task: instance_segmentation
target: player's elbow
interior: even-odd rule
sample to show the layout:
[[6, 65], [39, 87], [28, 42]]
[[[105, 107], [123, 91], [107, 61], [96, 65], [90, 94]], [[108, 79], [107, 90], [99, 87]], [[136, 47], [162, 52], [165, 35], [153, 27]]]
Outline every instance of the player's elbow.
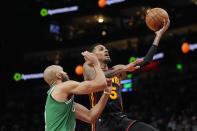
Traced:
[[97, 116], [96, 115], [92, 115], [90, 114], [88, 119], [88, 123], [91, 124], [95, 123], [96, 119], [97, 121]]
[[90, 124], [93, 124], [95, 122], [94, 119], [90, 118], [89, 119], [87, 122]]

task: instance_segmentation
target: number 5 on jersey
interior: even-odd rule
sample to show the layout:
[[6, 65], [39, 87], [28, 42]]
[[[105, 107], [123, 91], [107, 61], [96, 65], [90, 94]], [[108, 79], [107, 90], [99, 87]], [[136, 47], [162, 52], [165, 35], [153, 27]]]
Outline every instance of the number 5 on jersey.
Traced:
[[112, 87], [112, 89], [111, 93], [110, 98], [114, 100], [118, 98], [117, 87]]

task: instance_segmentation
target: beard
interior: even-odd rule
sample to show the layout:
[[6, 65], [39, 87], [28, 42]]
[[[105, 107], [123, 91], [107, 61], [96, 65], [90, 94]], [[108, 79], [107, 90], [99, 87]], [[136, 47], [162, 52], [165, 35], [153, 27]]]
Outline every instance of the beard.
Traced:
[[108, 64], [112, 61], [110, 58], [109, 59], [105, 59], [103, 62], [103, 63]]
[[61, 73], [62, 77], [62, 82], [64, 82], [70, 80], [69, 77], [62, 74]]

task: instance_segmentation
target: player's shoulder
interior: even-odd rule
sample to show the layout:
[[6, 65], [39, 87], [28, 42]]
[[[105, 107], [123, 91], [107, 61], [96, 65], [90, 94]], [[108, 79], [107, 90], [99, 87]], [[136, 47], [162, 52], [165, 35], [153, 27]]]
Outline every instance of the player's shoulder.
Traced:
[[85, 62], [84, 61], [83, 66], [88, 64], [86, 63], [88, 62]]
[[86, 61], [83, 65], [83, 70], [85, 70], [90, 67], [89, 66]]

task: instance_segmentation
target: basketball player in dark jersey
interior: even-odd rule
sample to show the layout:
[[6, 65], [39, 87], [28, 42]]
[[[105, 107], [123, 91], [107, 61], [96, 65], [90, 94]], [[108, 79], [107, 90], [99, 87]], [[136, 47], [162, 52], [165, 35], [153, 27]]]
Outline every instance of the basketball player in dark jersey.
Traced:
[[[107, 78], [112, 78], [112, 91], [110, 97], [104, 110], [102, 114], [98, 120], [92, 125], [92, 131], [157, 131], [157, 129], [156, 129], [150, 125], [136, 120], [134, 120], [127, 118], [127, 117], [123, 111], [123, 107], [121, 94], [120, 87], [120, 82], [122, 78], [126, 77], [126, 72], [129, 71], [133, 71], [133, 68], [129, 68], [134, 66], [135, 64], [136, 68], [143, 67], [147, 65], [152, 61], [153, 57], [157, 50], [160, 39], [165, 31], [167, 30], [170, 24], [170, 20], [164, 22], [164, 26], [159, 31], [155, 32], [156, 36], [152, 45], [146, 55], [143, 61], [137, 61], [133, 63], [131, 63], [127, 65], [119, 65], [113, 66], [110, 70], [107, 65], [110, 61], [111, 61], [108, 50], [107, 51], [106, 47], [100, 44], [96, 44], [91, 47], [90, 47], [89, 51], [93, 53], [97, 56], [100, 63], [100, 67], [103, 69], [104, 73]], [[94, 79], [95, 75], [95, 73], [93, 69], [89, 66], [88, 67], [88, 63], [84, 63], [83, 67], [84, 73], [83, 71], [84, 79], [86, 80], [90, 80]], [[103, 92], [98, 92], [96, 93], [91, 93], [90, 96], [90, 101], [91, 107], [95, 107], [94, 106], [100, 98]]]

